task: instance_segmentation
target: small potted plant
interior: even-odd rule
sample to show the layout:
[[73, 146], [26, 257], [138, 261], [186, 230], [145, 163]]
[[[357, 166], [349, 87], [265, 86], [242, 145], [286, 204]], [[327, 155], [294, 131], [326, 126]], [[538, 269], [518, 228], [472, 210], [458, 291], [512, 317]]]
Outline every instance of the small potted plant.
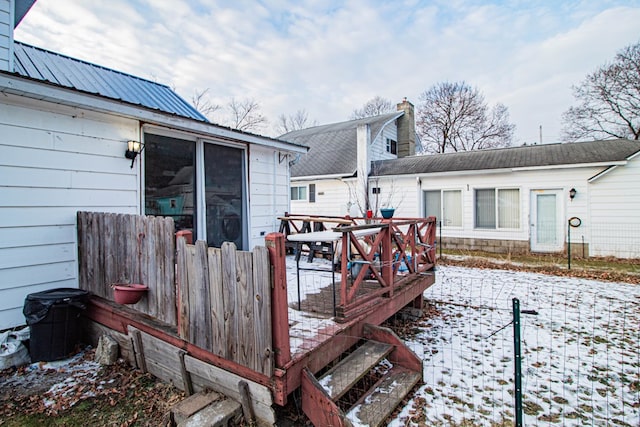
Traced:
[[395, 212], [395, 208], [391, 207], [382, 207], [384, 208], [380, 208], [380, 212], [381, 216], [385, 219], [389, 219], [392, 218]]

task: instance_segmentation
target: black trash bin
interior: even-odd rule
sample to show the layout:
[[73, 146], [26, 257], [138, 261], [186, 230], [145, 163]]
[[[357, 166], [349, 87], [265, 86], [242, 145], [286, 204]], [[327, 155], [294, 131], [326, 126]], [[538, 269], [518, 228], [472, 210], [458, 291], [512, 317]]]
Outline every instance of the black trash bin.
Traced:
[[79, 318], [81, 313], [85, 309], [88, 298], [88, 291], [74, 288], [59, 288], [27, 295], [23, 309], [27, 324], [30, 329], [30, 338], [29, 349], [32, 362], [43, 361], [52, 361], [67, 358], [80, 342], [82, 334], [82, 326]]

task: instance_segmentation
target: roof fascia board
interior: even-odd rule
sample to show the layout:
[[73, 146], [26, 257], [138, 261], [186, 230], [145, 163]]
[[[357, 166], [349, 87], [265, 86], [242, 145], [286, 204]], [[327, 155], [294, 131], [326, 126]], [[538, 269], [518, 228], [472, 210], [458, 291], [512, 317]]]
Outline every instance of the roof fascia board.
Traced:
[[618, 165], [614, 165], [607, 168], [599, 172], [595, 175], [587, 179], [587, 182], [590, 183], [594, 182], [600, 178], [604, 176], [615, 169], [619, 167]]
[[590, 183], [594, 182], [600, 178], [604, 176], [620, 166], [626, 165], [627, 163], [637, 157], [640, 157], [640, 151], [638, 151], [627, 157], [627, 161], [623, 162], [619, 164], [612, 165], [588, 179], [587, 182]]
[[640, 157], [640, 150], [636, 152], [631, 155], [632, 156], [627, 157], [627, 160], [631, 160], [635, 158], [636, 157]]
[[503, 169], [476, 170], [454, 171], [439, 172], [429, 173], [410, 173], [404, 174], [382, 175], [371, 175], [370, 178], [384, 178], [388, 177], [395, 178], [406, 178], [413, 175], [414, 176], [423, 178], [432, 177], [445, 177], [453, 175], [457, 176], [464, 175], [489, 174], [510, 173], [514, 171], [508, 167]]
[[573, 168], [594, 167], [605, 167], [617, 165], [624, 165], [628, 162], [625, 160], [620, 161], [601, 162], [587, 163], [565, 164], [558, 165], [538, 166], [520, 167], [516, 168], [512, 168], [513, 171], [523, 171], [540, 170], [563, 169]]
[[72, 89], [62, 88], [46, 83], [36, 82], [9, 74], [0, 72], [0, 93], [4, 92], [21, 96], [104, 113], [108, 113], [136, 119], [143, 122], [166, 126], [189, 132], [200, 134], [201, 138], [218, 138], [229, 140], [239, 141], [295, 153], [304, 153], [308, 152], [308, 147], [292, 143], [240, 132], [196, 120], [137, 107], [123, 102], [107, 99], [103, 97], [81, 93]]
[[396, 120], [404, 114], [404, 111], [399, 111], [398, 114], [383, 124], [378, 132], [375, 136], [370, 142], [371, 143], [372, 143], [380, 136], [387, 125]]
[[340, 179], [347, 178], [350, 176], [343, 174], [333, 174], [329, 175], [319, 175], [309, 176], [291, 177], [291, 181], [300, 181], [321, 180], [327, 180]]

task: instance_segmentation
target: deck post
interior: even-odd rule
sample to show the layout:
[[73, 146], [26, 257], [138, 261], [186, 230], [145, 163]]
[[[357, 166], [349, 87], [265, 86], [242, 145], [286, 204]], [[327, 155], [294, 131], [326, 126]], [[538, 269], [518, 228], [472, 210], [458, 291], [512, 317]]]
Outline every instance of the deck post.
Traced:
[[391, 235], [393, 228], [390, 219], [387, 226], [381, 229], [379, 233], [382, 233], [382, 259], [381, 257], [382, 266], [381, 271], [382, 277], [389, 287], [389, 296], [393, 296], [394, 266], [393, 264], [394, 260], [393, 256], [392, 239]]
[[348, 267], [350, 260], [351, 244], [350, 240], [350, 236], [348, 232], [343, 232], [341, 242], [341, 276], [340, 299], [340, 303], [343, 307], [348, 305], [347, 300], [347, 289], [348, 271]]
[[281, 233], [269, 233], [265, 238], [265, 245], [269, 252], [269, 257], [272, 268], [272, 318], [273, 348], [275, 352], [275, 362], [277, 368], [283, 368], [291, 359], [289, 331], [287, 291], [285, 235]]

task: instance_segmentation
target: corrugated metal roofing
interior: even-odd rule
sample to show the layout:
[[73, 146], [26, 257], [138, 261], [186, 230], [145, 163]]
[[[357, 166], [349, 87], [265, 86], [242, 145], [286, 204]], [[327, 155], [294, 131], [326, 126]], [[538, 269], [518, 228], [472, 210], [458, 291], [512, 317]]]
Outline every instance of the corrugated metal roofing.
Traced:
[[290, 132], [279, 137], [279, 139], [308, 146], [310, 152], [300, 158], [298, 162], [291, 167], [291, 177], [334, 175], [352, 176], [356, 171], [357, 127], [362, 124], [369, 124], [372, 139], [374, 138], [386, 123], [405, 114], [400, 111], [377, 116], [343, 122], [329, 124]]
[[431, 173], [533, 167], [603, 163], [623, 161], [640, 151], [640, 142], [622, 139], [571, 143], [535, 145], [498, 149], [477, 150], [453, 153], [407, 157], [398, 159], [375, 162], [372, 169], [377, 176], [425, 174]]
[[83, 92], [121, 101], [155, 110], [203, 121], [209, 122], [204, 116], [167, 86], [87, 62], [76, 59], [19, 42], [14, 42], [15, 72], [25, 77], [44, 81]]

